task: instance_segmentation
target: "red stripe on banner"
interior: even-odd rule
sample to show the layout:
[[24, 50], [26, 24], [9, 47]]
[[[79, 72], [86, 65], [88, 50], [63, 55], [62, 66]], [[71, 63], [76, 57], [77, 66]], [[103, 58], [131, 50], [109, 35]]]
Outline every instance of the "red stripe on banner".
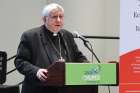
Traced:
[[118, 93], [140, 93], [140, 49], [136, 49], [136, 50], [129, 52], [125, 54], [120, 57], [120, 68], [119, 72], [120, 70], [120, 76], [119, 74], [120, 78], [119, 76], [120, 82], [120, 92]]

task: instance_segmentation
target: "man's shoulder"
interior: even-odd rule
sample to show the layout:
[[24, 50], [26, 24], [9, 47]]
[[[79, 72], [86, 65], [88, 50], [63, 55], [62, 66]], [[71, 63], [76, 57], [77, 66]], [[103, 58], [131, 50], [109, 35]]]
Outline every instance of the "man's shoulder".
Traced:
[[42, 29], [41, 25], [40, 27], [35, 27], [28, 30], [24, 31], [22, 35], [33, 36], [39, 34]]
[[41, 31], [41, 27], [34, 27], [36, 28], [32, 28], [24, 32], [24, 33], [28, 34], [32, 34], [37, 33], [40, 31]]

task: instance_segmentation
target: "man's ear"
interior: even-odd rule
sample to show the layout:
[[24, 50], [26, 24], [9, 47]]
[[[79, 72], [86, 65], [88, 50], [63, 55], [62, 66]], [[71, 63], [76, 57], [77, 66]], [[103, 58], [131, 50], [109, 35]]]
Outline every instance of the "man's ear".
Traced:
[[45, 23], [47, 19], [47, 17], [45, 16], [43, 17], [42, 18], [43, 22]]

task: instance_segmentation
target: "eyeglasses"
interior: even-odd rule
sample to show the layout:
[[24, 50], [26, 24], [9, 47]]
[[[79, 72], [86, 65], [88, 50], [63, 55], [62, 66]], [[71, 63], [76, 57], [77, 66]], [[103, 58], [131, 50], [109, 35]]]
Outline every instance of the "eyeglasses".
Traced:
[[59, 19], [57, 18], [62, 19], [65, 17], [63, 15], [59, 15], [57, 16], [48, 16], [52, 19]]

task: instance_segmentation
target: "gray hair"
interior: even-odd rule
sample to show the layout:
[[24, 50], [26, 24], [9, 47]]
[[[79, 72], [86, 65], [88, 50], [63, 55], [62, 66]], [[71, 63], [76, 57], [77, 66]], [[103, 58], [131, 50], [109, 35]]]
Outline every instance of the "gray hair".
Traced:
[[52, 4], [47, 5], [43, 8], [42, 15], [43, 16], [48, 16], [52, 10], [57, 9], [59, 9], [63, 11], [64, 13], [64, 10], [62, 6], [58, 4], [54, 3], [50, 3]]

